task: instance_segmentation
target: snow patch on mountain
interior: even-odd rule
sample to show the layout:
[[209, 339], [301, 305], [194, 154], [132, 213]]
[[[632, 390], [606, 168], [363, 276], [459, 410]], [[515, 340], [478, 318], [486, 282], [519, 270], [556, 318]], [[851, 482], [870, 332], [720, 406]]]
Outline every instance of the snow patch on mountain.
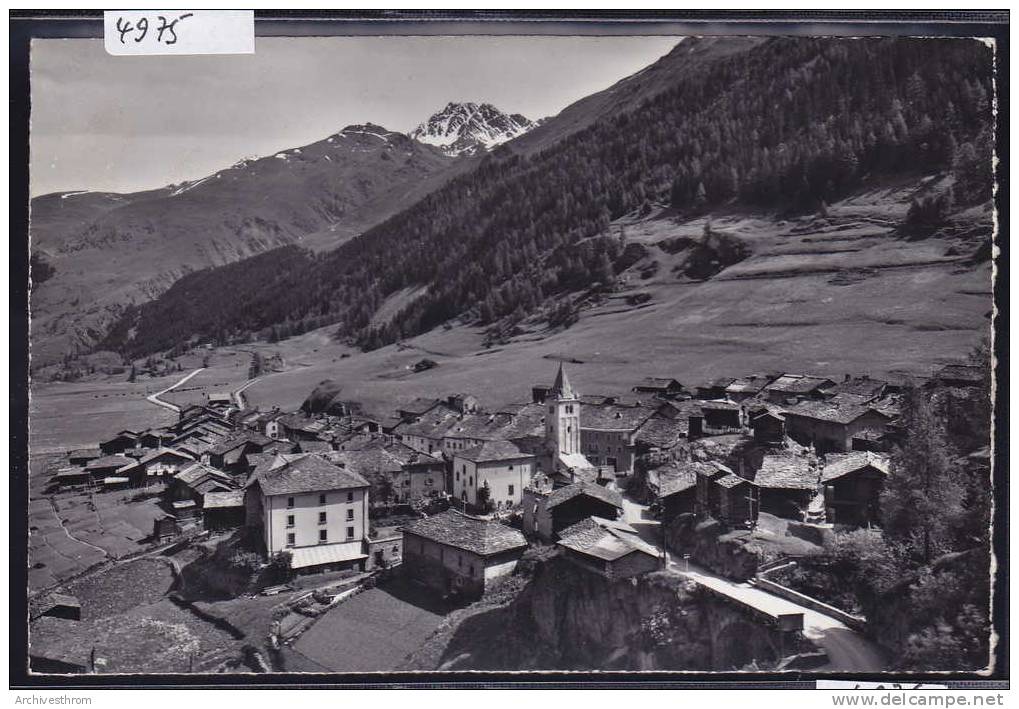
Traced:
[[535, 127], [535, 123], [520, 114], [506, 114], [490, 104], [465, 103], [449, 102], [446, 107], [432, 116], [410, 133], [410, 137], [422, 143], [437, 147], [450, 155], [470, 154], [482, 150], [487, 150], [516, 137]]

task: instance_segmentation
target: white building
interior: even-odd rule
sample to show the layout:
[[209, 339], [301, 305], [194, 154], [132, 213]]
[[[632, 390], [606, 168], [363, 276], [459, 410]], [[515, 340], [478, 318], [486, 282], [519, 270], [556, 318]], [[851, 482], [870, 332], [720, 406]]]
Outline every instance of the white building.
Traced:
[[369, 483], [355, 471], [334, 464], [315, 454], [278, 455], [261, 469], [256, 469], [248, 483], [245, 498], [247, 526], [260, 528], [268, 556], [285, 551], [292, 554], [292, 569], [299, 570], [313, 567], [344, 568], [355, 566], [363, 569], [367, 555]]
[[522, 491], [530, 482], [535, 471], [536, 456], [523, 451], [514, 444], [507, 441], [488, 441], [482, 444], [455, 454], [453, 458], [453, 493], [457, 499], [472, 505], [479, 505], [478, 491], [487, 485], [490, 499], [496, 509], [505, 509], [518, 505], [522, 498]]

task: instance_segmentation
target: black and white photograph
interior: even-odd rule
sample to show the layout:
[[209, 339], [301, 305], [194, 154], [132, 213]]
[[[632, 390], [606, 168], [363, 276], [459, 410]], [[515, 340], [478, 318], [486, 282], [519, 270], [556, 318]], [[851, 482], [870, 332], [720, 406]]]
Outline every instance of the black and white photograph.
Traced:
[[995, 171], [1005, 160], [997, 117], [1007, 106], [999, 39], [932, 32], [867, 33], [685, 25], [679, 32], [608, 22], [574, 31], [444, 31], [344, 31], [340, 20], [296, 36], [255, 32], [253, 53], [116, 55], [109, 43], [186, 42], [191, 14], [126, 22], [115, 35], [34, 37], [28, 58], [27, 233], [11, 232], [11, 251], [24, 250], [26, 310], [27, 464], [11, 469], [24, 509], [24, 567], [12, 573], [11, 594], [26, 594], [24, 674], [33, 681], [178, 676], [256, 677], [580, 672], [625, 676], [826, 677], [1001, 676], [1007, 630], [1006, 451], [1007, 342], [1001, 340], [1007, 226]]

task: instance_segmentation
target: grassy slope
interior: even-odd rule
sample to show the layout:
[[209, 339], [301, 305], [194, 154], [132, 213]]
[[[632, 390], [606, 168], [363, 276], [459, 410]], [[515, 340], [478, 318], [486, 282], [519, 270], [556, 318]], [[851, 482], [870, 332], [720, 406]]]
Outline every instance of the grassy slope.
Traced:
[[[920, 242], [892, 238], [888, 232], [906, 211], [910, 189], [901, 187], [873, 191], [832, 206], [827, 224], [810, 218], [782, 222], [755, 215], [713, 215], [713, 228], [747, 240], [755, 254], [703, 283], [683, 282], [670, 271], [680, 257], [649, 248], [661, 265], [655, 277], [643, 282], [638, 274], [646, 259], [624, 274], [628, 284], [619, 296], [584, 312], [579, 322], [565, 332], [540, 332], [540, 325], [506, 345], [484, 350], [479, 329], [458, 324], [450, 330], [438, 329], [401, 344], [339, 360], [349, 349], [330, 342], [322, 330], [276, 345], [296, 367], [255, 384], [247, 392], [254, 403], [297, 407], [318, 381], [331, 377], [344, 384], [344, 394], [384, 413], [400, 400], [464, 390], [476, 391], [491, 405], [528, 398], [531, 383], [552, 380], [555, 356], [578, 359], [570, 374], [582, 391], [623, 393], [645, 375], [669, 375], [694, 384], [716, 377], [765, 370], [809, 371], [831, 375], [865, 371], [877, 376], [894, 372], [924, 374], [940, 363], [966, 355], [990, 325], [984, 315], [991, 309], [989, 264], [970, 266], [945, 253], [950, 243], [936, 239]], [[676, 224], [666, 215], [652, 215], [649, 219], [612, 226], [613, 234], [625, 225], [627, 240], [650, 244], [675, 236], [699, 236], [704, 220]], [[426, 356], [440, 363], [440, 367], [413, 375], [405, 367]], [[653, 300], [644, 306], [627, 306], [625, 294], [647, 291]]]
[[[329, 327], [278, 343], [242, 346], [283, 355], [287, 370], [265, 377], [245, 391], [252, 405], [297, 408], [320, 380], [332, 377], [343, 384], [343, 397], [362, 401], [369, 410], [383, 415], [411, 397], [476, 391], [489, 406], [528, 399], [531, 383], [551, 381], [557, 357], [574, 358], [570, 376], [583, 392], [625, 393], [644, 375], [670, 375], [693, 385], [718, 376], [773, 370], [806, 371], [838, 376], [846, 372], [868, 372], [876, 376], [891, 372], [926, 373], [942, 362], [965, 356], [989, 326], [991, 276], [989, 264], [970, 266], [945, 253], [951, 244], [943, 240], [903, 241], [888, 233], [904, 215], [914, 183], [873, 190], [832, 206], [827, 224], [812, 217], [783, 221], [757, 214], [713, 214], [712, 228], [746, 240], [754, 255], [702, 283], [684, 281], [671, 272], [683, 255], [668, 255], [653, 244], [677, 236], [699, 237], [704, 220], [676, 223], [666, 212], [612, 225], [613, 235], [625, 228], [627, 240], [645, 243], [660, 269], [649, 281], [639, 278], [647, 258], [623, 274], [626, 284], [621, 294], [583, 312], [579, 322], [565, 331], [548, 333], [539, 322], [512, 342], [485, 350], [481, 329], [457, 324], [366, 354], [330, 340]], [[140, 399], [145, 389], [156, 390], [156, 383], [39, 385], [33, 397], [33, 446], [81, 445], [129, 424], [149, 425], [165, 415]], [[248, 368], [224, 350], [214, 358], [225, 366], [205, 379], [220, 389], [245, 383]], [[424, 356], [439, 362], [438, 368], [415, 374], [407, 368]], [[636, 291], [653, 295], [650, 304], [627, 306], [625, 296]], [[93, 398], [101, 390], [117, 398]]]

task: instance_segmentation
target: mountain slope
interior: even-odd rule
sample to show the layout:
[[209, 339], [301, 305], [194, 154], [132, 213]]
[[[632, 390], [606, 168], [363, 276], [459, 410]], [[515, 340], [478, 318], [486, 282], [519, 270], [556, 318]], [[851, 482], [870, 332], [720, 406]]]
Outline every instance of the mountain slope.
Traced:
[[525, 133], [533, 128], [536, 124], [520, 114], [506, 114], [488, 103], [459, 103], [449, 102], [446, 107], [432, 116], [410, 133], [410, 137], [420, 142], [441, 148], [448, 155], [474, 154], [479, 151], [485, 151]]
[[[609, 288], [614, 274], [627, 268], [627, 235], [608, 232], [612, 221], [662, 201], [686, 219], [719, 207], [777, 212], [815, 210], [886, 176], [934, 174], [952, 169], [958, 208], [988, 200], [990, 193], [989, 142], [990, 51], [981, 43], [963, 40], [782, 38], [738, 40], [686, 40], [660, 62], [587, 104], [594, 117], [578, 131], [575, 110], [493, 151], [476, 166], [406, 210], [298, 271], [279, 275], [276, 288], [238, 286], [213, 312], [171, 288], [162, 299], [127, 315], [107, 344], [136, 354], [168, 347], [195, 334], [240, 338], [262, 335], [281, 322], [296, 333], [333, 321], [341, 335], [369, 349], [420, 333], [456, 318], [505, 331], [530, 313], [553, 310], [596, 282]], [[374, 313], [400, 291], [421, 293], [383, 325], [372, 324]], [[517, 148], [541, 130], [565, 136], [536, 152]], [[708, 256], [690, 275], [710, 278], [718, 273]], [[617, 106], [619, 86], [640, 89]]]
[[578, 100], [513, 142], [512, 146], [515, 152], [528, 154], [537, 152], [550, 146], [567, 136], [585, 129], [597, 121], [620, 113], [629, 112], [639, 105], [672, 88], [721, 59], [748, 52], [766, 41], [764, 37], [697, 37], [681, 40], [670, 52], [648, 67], [617, 82], [609, 88]]
[[36, 363], [44, 363], [73, 348], [93, 345], [125, 305], [155, 298], [186, 272], [233, 262], [283, 245], [298, 244], [312, 248], [333, 247], [414, 202], [465, 166], [454, 166], [451, 157], [402, 135], [371, 124], [350, 126], [318, 142], [258, 159], [245, 160], [200, 180], [131, 195], [76, 193], [41, 196], [32, 201], [32, 249], [43, 251], [55, 275], [33, 291], [33, 355]]

